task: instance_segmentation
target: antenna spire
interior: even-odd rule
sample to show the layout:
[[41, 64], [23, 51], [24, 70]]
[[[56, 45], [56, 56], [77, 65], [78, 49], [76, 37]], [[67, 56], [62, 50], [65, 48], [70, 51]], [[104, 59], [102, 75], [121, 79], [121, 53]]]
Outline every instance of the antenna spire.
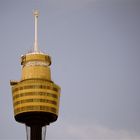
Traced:
[[35, 34], [34, 47], [34, 52], [39, 52], [38, 43], [38, 21], [39, 11], [38, 10], [34, 10], [33, 15], [34, 13], [35, 21]]

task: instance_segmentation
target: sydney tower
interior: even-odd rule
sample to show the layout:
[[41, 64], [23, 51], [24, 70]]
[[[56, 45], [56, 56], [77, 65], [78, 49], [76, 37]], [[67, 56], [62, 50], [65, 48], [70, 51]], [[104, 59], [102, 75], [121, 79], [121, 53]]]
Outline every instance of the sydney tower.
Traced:
[[51, 62], [51, 57], [47, 54], [41, 52], [38, 47], [38, 19], [39, 13], [36, 9], [34, 12], [35, 24], [35, 39], [34, 44], [33, 51], [24, 55], [21, 56], [22, 73], [21, 80], [17, 81], [10, 81], [10, 83], [12, 87], [12, 94], [13, 100], [14, 114], [15, 120], [26, 125], [27, 135], [27, 139], [30, 140], [45, 140], [46, 129], [46, 125], [48, 125], [53, 122], [57, 120], [58, 116], [59, 107], [60, 87], [54, 83], [51, 79], [51, 72], [50, 68]]

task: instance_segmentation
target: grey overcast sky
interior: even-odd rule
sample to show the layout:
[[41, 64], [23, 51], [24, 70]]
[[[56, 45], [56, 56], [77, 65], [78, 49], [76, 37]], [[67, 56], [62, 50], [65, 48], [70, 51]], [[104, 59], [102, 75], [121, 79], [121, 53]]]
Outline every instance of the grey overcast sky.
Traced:
[[52, 77], [55, 83], [61, 86], [62, 89], [59, 118], [57, 122], [47, 127], [47, 139], [54, 140], [129, 140], [140, 140], [140, 0], [0, 0], [0, 92], [0, 140], [26, 140], [25, 126], [16, 122], [13, 116], [12, 96], [9, 80], [20, 80], [21, 75], [20, 56], [26, 53], [33, 48], [34, 36], [34, 19], [32, 15], [33, 9], [40, 9], [39, 26], [39, 44], [40, 50], [49, 53], [52, 57]]

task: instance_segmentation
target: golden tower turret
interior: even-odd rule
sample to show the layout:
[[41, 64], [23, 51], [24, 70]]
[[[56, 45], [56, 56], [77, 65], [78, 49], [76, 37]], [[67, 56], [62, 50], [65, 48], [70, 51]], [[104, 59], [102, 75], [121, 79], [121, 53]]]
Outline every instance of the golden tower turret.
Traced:
[[42, 127], [43, 127], [57, 120], [59, 107], [60, 87], [54, 83], [51, 79], [51, 70], [50, 72], [51, 59], [49, 55], [44, 53], [40, 52], [38, 46], [37, 28], [38, 24], [38, 18], [39, 14], [37, 10], [34, 11], [35, 23], [35, 39], [33, 52], [25, 54], [26, 55], [21, 56], [22, 73], [21, 80], [19, 81], [10, 81], [12, 88], [13, 103], [14, 109], [14, 116], [16, 120], [17, 121], [21, 123], [25, 123], [27, 127], [27, 134], [28, 132], [27, 138], [31, 140], [39, 140], [43, 139], [42, 132]]

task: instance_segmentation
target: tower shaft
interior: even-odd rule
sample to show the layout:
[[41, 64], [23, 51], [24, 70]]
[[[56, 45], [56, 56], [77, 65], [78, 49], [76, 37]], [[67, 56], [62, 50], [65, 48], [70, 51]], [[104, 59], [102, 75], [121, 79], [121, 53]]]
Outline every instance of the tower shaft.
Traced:
[[32, 125], [31, 128], [31, 138], [29, 139], [34, 140], [42, 140], [42, 126], [38, 125]]

